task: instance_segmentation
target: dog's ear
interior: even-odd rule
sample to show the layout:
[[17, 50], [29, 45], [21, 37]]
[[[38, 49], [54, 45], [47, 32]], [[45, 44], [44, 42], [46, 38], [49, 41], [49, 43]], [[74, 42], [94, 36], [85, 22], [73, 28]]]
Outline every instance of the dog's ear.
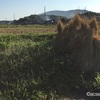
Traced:
[[91, 19], [90, 23], [90, 27], [93, 31], [93, 34], [97, 36], [98, 34], [98, 24], [96, 18], [95, 17]]
[[62, 33], [63, 29], [63, 24], [61, 20], [59, 19], [57, 23], [57, 28], [58, 34]]
[[73, 26], [75, 26], [76, 30], [79, 30], [81, 27], [82, 18], [81, 18], [80, 14], [76, 14], [73, 19]]

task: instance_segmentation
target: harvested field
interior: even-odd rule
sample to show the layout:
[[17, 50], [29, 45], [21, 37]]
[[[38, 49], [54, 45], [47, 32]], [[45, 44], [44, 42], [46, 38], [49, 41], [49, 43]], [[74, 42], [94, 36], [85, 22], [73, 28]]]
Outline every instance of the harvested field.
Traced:
[[11, 26], [7, 25], [9, 26], [0, 26], [0, 33], [4, 33], [8, 34], [12, 33], [13, 34], [19, 34], [32, 33], [55, 33], [56, 31], [56, 27], [54, 26], [48, 26], [40, 25], [36, 25], [22, 26], [18, 25], [20, 26]]

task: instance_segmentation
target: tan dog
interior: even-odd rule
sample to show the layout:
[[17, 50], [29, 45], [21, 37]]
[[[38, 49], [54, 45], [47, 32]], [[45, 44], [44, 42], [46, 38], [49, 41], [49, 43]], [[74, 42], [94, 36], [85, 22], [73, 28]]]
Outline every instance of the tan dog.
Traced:
[[98, 34], [98, 25], [96, 19], [97, 18], [90, 19], [92, 20], [85, 18], [81, 17], [78, 13], [73, 19], [69, 21], [65, 27], [63, 28], [61, 21], [58, 22], [58, 26], [57, 27], [58, 33], [56, 39], [56, 45], [60, 50], [65, 52], [69, 54], [70, 54], [71, 59], [73, 64], [73, 66], [82, 68], [84, 70], [88, 70], [93, 69], [91, 70], [97, 71], [99, 70], [100, 72], [100, 42]]

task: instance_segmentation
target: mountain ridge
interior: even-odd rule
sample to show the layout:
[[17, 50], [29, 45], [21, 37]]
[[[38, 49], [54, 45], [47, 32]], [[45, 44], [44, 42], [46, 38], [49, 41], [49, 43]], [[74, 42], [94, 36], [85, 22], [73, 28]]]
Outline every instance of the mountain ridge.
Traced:
[[60, 10], [56, 10], [48, 11], [40, 14], [38, 15], [43, 15], [45, 13], [47, 16], [52, 15], [59, 16], [63, 16], [68, 18], [72, 18], [74, 16], [78, 13], [83, 14], [87, 12], [91, 12], [87, 10], [76, 9], [74, 10], [70, 10], [66, 11]]
[[91, 18], [95, 16], [100, 23], [100, 13], [92, 12], [93, 11], [83, 10], [77, 9], [75, 10], [70, 10], [66, 11], [56, 10], [49, 11], [36, 15], [37, 14], [34, 15], [26, 16], [23, 18], [21, 18], [18, 20], [13, 21], [14, 24], [20, 24], [24, 25], [29, 24], [39, 24], [52, 23], [52, 24], [56, 23], [58, 19], [62, 19], [65, 23], [67, 19], [68, 20], [72, 18], [78, 13], [80, 13], [80, 15], [86, 17], [87, 18]]

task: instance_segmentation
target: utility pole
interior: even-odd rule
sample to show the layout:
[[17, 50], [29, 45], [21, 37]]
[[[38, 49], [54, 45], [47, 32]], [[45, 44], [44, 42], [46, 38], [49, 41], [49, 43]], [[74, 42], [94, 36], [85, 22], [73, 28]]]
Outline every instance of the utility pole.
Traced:
[[86, 7], [85, 5], [85, 9], [86, 11]]
[[44, 20], [46, 20], [46, 7], [44, 5]]
[[15, 12], [13, 15], [14, 21], [15, 19]]
[[78, 5], [78, 13], [80, 13], [80, 7]]

